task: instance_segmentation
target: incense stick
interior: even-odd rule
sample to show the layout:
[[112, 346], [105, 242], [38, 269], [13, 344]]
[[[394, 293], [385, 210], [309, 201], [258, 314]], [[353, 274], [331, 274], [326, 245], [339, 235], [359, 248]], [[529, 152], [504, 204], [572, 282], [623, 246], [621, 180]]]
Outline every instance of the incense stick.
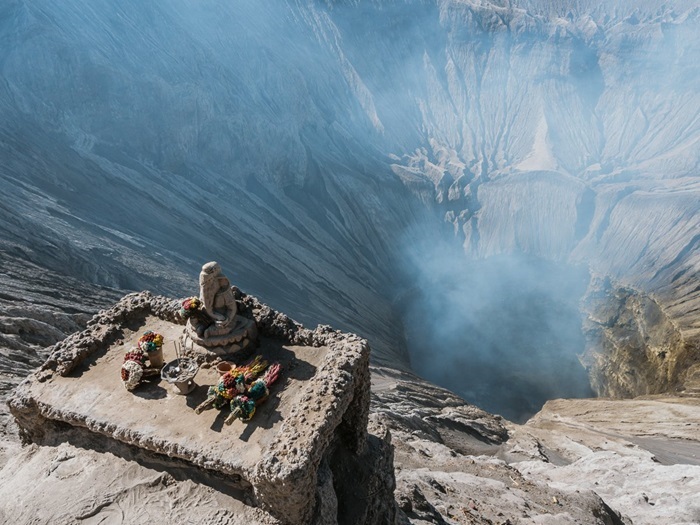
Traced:
[[175, 347], [175, 352], [177, 363], [178, 374], [179, 376], [180, 368], [180, 350], [179, 345], [177, 341], [173, 341], [174, 349]]

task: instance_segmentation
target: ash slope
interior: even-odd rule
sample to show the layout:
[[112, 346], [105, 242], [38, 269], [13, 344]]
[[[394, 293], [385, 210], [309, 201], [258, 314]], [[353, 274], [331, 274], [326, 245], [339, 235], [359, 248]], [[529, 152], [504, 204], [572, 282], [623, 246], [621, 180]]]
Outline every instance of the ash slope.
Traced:
[[400, 247], [404, 239], [446, 237], [463, 244], [468, 254], [481, 257], [514, 252], [590, 264], [594, 272], [656, 297], [686, 341], [697, 337], [699, 291], [694, 283], [698, 267], [698, 129], [697, 10], [692, 2], [543, 2], [400, 1], [341, 4], [330, 2], [141, 2], [10, 0], [1, 7], [0, 145], [3, 198], [0, 207], [0, 251], [93, 284], [180, 294], [202, 259], [219, 259], [235, 282], [309, 325], [324, 321], [371, 338], [377, 362], [407, 366], [400, 321], [392, 306], [412, 269]]
[[189, 2], [100, 4], [12, 2], [4, 4], [0, 18], [4, 45], [0, 55], [3, 73], [0, 95], [3, 200], [1, 221], [3, 251], [24, 253], [32, 262], [89, 282], [129, 289], [154, 288], [179, 293], [192, 286], [183, 276], [194, 274], [203, 259], [217, 259], [237, 284], [267, 296], [299, 318], [318, 322], [332, 312], [336, 324], [372, 334], [394, 360], [400, 360], [387, 342], [401, 340], [386, 297], [392, 277], [391, 237], [414, 215], [412, 200], [372, 144], [355, 92], [349, 88], [333, 50], [320, 44], [315, 33], [292, 6], [217, 3], [211, 8]]

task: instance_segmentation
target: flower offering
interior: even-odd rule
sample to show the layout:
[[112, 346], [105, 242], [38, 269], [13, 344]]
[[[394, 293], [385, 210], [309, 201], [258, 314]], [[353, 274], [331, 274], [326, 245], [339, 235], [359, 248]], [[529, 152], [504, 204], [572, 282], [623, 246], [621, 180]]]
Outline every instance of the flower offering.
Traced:
[[199, 298], [195, 297], [189, 297], [182, 302], [182, 306], [180, 311], [180, 315], [184, 318], [187, 319], [196, 313], [200, 311], [202, 304]]
[[162, 349], [164, 339], [162, 335], [148, 329], [139, 339], [137, 345], [139, 349], [147, 354], [151, 366], [157, 368], [162, 367], [164, 363]]

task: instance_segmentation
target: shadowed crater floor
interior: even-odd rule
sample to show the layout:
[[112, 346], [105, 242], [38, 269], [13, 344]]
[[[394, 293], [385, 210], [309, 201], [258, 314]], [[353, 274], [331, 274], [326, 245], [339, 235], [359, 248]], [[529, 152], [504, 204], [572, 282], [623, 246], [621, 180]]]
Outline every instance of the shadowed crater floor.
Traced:
[[449, 257], [426, 261], [417, 278], [417, 288], [402, 305], [412, 368], [424, 377], [453, 391], [486, 410], [520, 423], [535, 414], [548, 399], [594, 397], [587, 374], [579, 359], [585, 349], [585, 339], [581, 329], [580, 301], [586, 290], [589, 277], [586, 269], [520, 256], [502, 256], [480, 261], [456, 261]]

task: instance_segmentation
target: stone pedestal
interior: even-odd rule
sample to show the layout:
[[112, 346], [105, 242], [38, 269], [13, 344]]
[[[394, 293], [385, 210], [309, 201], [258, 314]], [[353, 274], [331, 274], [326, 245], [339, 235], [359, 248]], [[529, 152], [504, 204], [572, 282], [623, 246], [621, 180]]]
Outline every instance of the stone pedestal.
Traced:
[[255, 321], [238, 315], [235, 319], [233, 327], [229, 333], [221, 336], [202, 338], [198, 335], [192, 324], [188, 321], [181, 339], [182, 347], [185, 354], [196, 359], [204, 358], [206, 362], [218, 357], [222, 358], [243, 357], [251, 353], [257, 342], [258, 335]]

